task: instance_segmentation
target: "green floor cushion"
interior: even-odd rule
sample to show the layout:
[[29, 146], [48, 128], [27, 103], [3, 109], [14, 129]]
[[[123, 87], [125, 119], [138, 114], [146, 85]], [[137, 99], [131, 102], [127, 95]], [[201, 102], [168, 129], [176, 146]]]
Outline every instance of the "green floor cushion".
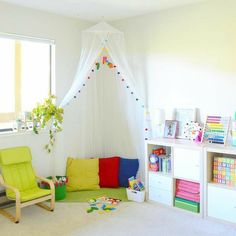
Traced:
[[97, 158], [88, 159], [84, 159], [78, 158], [77, 159], [73, 158], [68, 158], [67, 161], [66, 174], [68, 178], [67, 189], [67, 191], [89, 190], [99, 189], [100, 188], [99, 183], [99, 163]]
[[126, 192], [126, 188], [99, 188], [101, 189], [93, 190], [87, 190], [71, 192], [67, 192], [66, 197], [58, 202], [87, 202], [91, 199], [98, 198], [104, 196], [112, 198], [119, 199], [124, 202], [126, 202], [128, 201]]

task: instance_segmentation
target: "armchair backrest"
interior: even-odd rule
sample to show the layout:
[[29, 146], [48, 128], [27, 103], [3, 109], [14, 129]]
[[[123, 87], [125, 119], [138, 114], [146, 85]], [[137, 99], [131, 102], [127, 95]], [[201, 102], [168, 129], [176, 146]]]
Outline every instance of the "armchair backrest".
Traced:
[[[31, 153], [29, 148], [27, 147], [12, 147], [14, 148], [1, 149], [0, 152], [0, 163], [2, 171], [3, 178], [6, 184], [10, 185], [20, 190], [18, 191], [23, 191], [37, 187], [37, 184], [35, 174], [31, 163], [32, 159]], [[6, 191], [7, 195], [12, 191], [8, 190]]]

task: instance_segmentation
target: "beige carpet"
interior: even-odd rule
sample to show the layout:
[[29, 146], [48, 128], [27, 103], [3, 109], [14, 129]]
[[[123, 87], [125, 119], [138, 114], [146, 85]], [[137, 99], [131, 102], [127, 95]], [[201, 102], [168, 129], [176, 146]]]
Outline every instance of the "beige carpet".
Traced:
[[174, 209], [149, 203], [122, 202], [116, 211], [98, 215], [97, 211], [89, 214], [85, 212], [88, 207], [88, 203], [57, 203], [55, 212], [51, 213], [36, 206], [25, 207], [22, 212], [22, 221], [18, 224], [12, 223], [7, 219], [0, 215], [0, 236], [78, 236], [86, 236], [101, 235], [111, 236], [115, 235], [140, 236], [142, 235], [147, 236], [196, 236], [220, 236], [224, 235], [231, 236], [236, 236], [236, 227], [229, 224], [223, 224], [215, 221], [202, 219], [200, 217]]

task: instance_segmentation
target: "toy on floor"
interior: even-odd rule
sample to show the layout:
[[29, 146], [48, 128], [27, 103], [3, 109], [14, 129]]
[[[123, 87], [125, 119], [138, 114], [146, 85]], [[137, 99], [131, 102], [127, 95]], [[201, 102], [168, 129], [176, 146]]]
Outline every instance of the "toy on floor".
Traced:
[[136, 179], [134, 176], [128, 179], [129, 183], [129, 188], [126, 188], [127, 196], [128, 200], [139, 202], [143, 202], [145, 198], [145, 189], [143, 184], [140, 180]]
[[129, 188], [137, 191], [142, 191], [144, 190], [144, 186], [142, 182], [141, 181], [137, 179], [133, 176], [134, 177], [130, 177], [128, 180], [129, 184]]
[[90, 213], [94, 211], [98, 211], [99, 214], [101, 214], [105, 212], [108, 212], [116, 210], [116, 207], [114, 206], [118, 205], [119, 201], [120, 202], [122, 201], [119, 199], [104, 196], [97, 198], [93, 198], [88, 201], [88, 202], [90, 206], [87, 210], [87, 213]]

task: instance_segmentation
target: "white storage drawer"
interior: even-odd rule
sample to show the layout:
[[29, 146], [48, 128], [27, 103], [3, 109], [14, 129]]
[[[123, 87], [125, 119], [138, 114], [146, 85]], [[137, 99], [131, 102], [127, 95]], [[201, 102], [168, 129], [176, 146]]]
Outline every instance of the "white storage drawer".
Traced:
[[173, 181], [171, 177], [159, 175], [157, 173], [153, 172], [149, 172], [149, 188], [153, 188], [152, 187], [164, 190], [171, 191], [173, 187]]
[[173, 162], [174, 177], [187, 179], [195, 181], [200, 181], [200, 158], [201, 152], [200, 150], [196, 150], [179, 148], [174, 148], [173, 151], [173, 156], [174, 164]]
[[223, 188], [215, 187], [217, 186], [208, 185], [208, 205], [207, 203], [208, 209], [208, 216], [209, 216], [221, 219], [235, 223], [236, 223], [236, 191], [234, 190]]
[[173, 205], [172, 194], [170, 191], [163, 190], [155, 188], [149, 188], [149, 200], [155, 201], [157, 202], [171, 206]]

